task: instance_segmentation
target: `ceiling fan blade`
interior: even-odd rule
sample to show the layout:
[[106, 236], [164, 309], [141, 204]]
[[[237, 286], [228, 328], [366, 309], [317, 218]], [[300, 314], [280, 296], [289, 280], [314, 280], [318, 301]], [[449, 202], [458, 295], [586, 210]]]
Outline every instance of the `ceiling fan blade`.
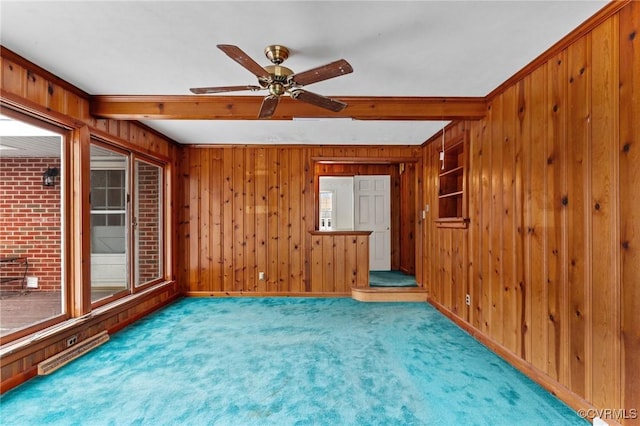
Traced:
[[346, 103], [339, 101], [304, 90], [299, 89], [291, 91], [291, 98], [301, 101], [326, 109], [336, 112], [342, 111], [347, 105]]
[[231, 86], [209, 87], [191, 88], [190, 91], [195, 94], [204, 94], [223, 93], [227, 92], [248, 90], [253, 91], [257, 91], [263, 89], [259, 86], [248, 85], [244, 86]]
[[258, 118], [262, 119], [269, 118], [273, 115], [277, 106], [279, 102], [279, 96], [271, 95], [265, 97], [262, 103], [259, 113]]
[[270, 75], [265, 69], [256, 62], [237, 46], [220, 44], [216, 46], [232, 59], [259, 78], [264, 79], [269, 79]]
[[297, 85], [302, 86], [321, 81], [347, 74], [353, 72], [353, 69], [349, 63], [344, 59], [340, 59], [331, 63], [305, 71], [301, 73], [294, 74], [289, 77], [290, 80]]

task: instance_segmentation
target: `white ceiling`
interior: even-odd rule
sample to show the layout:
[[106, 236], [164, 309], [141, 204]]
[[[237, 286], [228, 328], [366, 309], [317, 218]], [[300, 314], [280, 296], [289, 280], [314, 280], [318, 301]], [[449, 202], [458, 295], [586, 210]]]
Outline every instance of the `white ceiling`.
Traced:
[[[285, 1], [281, 2], [265, 1], [23, 1], [0, 0], [1, 44], [90, 94], [145, 95], [189, 95], [189, 87], [256, 84], [255, 77], [216, 48], [216, 44], [236, 44], [261, 65], [269, 64], [263, 53], [264, 46], [282, 43], [292, 51], [284, 65], [299, 72], [343, 58], [353, 66], [354, 73], [304, 87], [314, 92], [331, 97], [352, 96], [485, 96], [605, 5], [607, 1]], [[445, 124], [440, 121], [362, 121], [324, 119], [297, 121], [150, 120], [145, 123], [181, 143], [194, 144], [228, 143], [381, 144], [421, 144]], [[249, 92], [237, 92], [241, 95], [254, 95]]]

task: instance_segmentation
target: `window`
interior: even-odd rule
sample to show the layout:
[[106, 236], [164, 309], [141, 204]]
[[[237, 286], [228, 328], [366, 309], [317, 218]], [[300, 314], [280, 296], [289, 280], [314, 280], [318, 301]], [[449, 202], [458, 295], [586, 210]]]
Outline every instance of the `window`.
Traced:
[[319, 217], [319, 230], [334, 231], [341, 231], [354, 230], [354, 176], [319, 176], [319, 201], [318, 205]]
[[90, 201], [91, 205], [91, 301], [99, 305], [118, 297], [133, 293], [136, 289], [159, 280], [163, 277], [163, 222], [162, 207], [163, 203], [162, 190], [163, 170], [161, 166], [145, 159], [139, 158], [133, 153], [122, 151], [94, 140], [91, 147]]
[[0, 312], [0, 338], [5, 342], [64, 320], [66, 316], [65, 295], [69, 290], [65, 285], [64, 273], [65, 219], [65, 166], [62, 155], [64, 138], [57, 128], [41, 127], [31, 119], [16, 119], [0, 115]]
[[334, 217], [334, 210], [333, 206], [334, 202], [334, 191], [320, 191], [320, 202], [319, 206], [320, 216], [320, 221], [319, 230], [332, 230], [332, 227], [335, 222]]
[[128, 238], [126, 226], [127, 218], [127, 156], [100, 146], [92, 145], [90, 165], [91, 241], [91, 302], [103, 299], [128, 289], [128, 277], [127, 256]]

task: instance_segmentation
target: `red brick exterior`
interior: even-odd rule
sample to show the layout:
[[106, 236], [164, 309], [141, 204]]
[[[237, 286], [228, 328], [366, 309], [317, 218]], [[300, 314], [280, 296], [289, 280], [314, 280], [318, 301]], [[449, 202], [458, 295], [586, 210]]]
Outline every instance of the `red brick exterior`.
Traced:
[[[42, 173], [49, 167], [60, 167], [60, 158], [0, 158], [0, 258], [16, 256], [27, 257], [29, 264], [28, 276], [38, 277], [38, 291], [60, 291], [62, 267], [61, 260], [61, 218], [61, 196], [60, 177], [56, 177], [56, 185], [52, 187], [42, 187]], [[22, 274], [22, 269], [12, 264], [1, 264], [0, 269], [0, 276], [13, 276]], [[0, 290], [5, 291], [19, 290], [23, 284], [19, 281], [11, 281], [0, 284]]]
[[137, 214], [138, 234], [138, 284], [143, 284], [152, 280], [159, 278], [160, 274], [158, 270], [160, 260], [161, 247], [159, 223], [160, 219], [160, 197], [161, 193], [160, 170], [157, 166], [142, 162], [137, 162], [137, 194], [138, 210]]

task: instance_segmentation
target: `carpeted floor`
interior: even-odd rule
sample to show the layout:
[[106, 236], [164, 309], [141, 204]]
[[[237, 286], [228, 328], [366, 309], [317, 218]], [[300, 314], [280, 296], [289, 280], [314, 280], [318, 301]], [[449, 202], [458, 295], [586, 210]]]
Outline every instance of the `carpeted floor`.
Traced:
[[252, 298], [190, 298], [179, 301], [112, 336], [109, 342], [48, 376], [37, 378], [3, 395], [0, 401], [1, 425], [415, 425], [587, 425], [571, 409], [501, 360], [426, 303], [360, 303], [350, 299]]
[[369, 276], [369, 283], [370, 287], [418, 287], [414, 276], [405, 274], [399, 271], [370, 271]]

